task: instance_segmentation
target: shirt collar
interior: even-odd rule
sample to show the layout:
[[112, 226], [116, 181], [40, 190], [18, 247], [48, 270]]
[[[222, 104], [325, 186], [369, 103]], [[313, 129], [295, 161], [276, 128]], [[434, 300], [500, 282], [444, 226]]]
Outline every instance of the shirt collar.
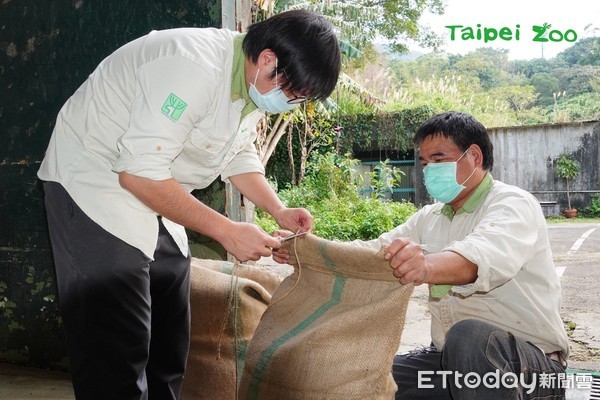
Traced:
[[242, 111], [242, 118], [251, 112], [257, 109], [257, 107], [250, 99], [246, 82], [245, 71], [245, 58], [242, 46], [243, 40], [246, 34], [239, 34], [234, 37], [233, 42], [234, 50], [233, 57], [231, 89], [231, 100], [234, 102], [243, 99], [246, 105]]
[[[470, 213], [476, 210], [477, 208], [483, 201], [492, 188], [494, 181], [490, 173], [488, 171], [483, 179], [466, 202], [456, 213], [457, 214], [465, 213]], [[441, 213], [446, 216], [452, 220], [455, 214], [451, 205], [446, 204], [441, 208]]]

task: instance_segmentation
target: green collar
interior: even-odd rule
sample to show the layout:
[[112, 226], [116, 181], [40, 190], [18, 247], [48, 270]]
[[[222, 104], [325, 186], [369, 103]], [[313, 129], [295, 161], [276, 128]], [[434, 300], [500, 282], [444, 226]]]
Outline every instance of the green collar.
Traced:
[[[476, 210], [478, 206], [482, 203], [484, 199], [490, 191], [493, 185], [494, 181], [490, 173], [488, 172], [469, 198], [465, 203], [456, 213], [457, 214], [465, 213], [470, 213]], [[441, 210], [441, 214], [446, 215], [451, 221], [455, 214], [451, 205], [445, 204]]]
[[250, 99], [246, 83], [245, 72], [245, 58], [242, 47], [242, 44], [245, 34], [239, 34], [233, 39], [234, 49], [232, 70], [231, 93], [231, 100], [234, 102], [240, 99], [245, 101], [246, 105], [242, 111], [241, 119], [258, 108], [256, 106]]

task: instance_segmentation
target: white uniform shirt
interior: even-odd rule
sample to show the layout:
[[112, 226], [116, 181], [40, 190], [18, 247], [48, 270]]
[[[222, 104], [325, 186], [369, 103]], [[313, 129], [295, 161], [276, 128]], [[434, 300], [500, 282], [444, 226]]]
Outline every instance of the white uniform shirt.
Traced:
[[489, 173], [486, 178], [491, 186], [488, 194], [466, 211], [459, 210], [452, 219], [442, 213], [443, 202], [425, 206], [403, 224], [374, 240], [366, 242], [356, 241], [352, 243], [378, 249], [383, 245], [389, 245], [395, 238], [406, 237], [420, 244], [425, 252], [454, 251], [478, 266], [478, 277], [473, 284], [451, 286], [451, 291], [440, 299], [429, 297], [429, 309], [432, 315], [431, 328], [432, 340], [437, 349], [443, 349], [446, 333], [455, 323], [467, 319], [476, 319], [490, 323], [536, 345], [546, 353], [561, 351], [566, 358], [569, 352], [568, 340], [560, 315], [561, 290], [559, 279], [556, 273], [548, 238], [546, 223], [537, 200], [528, 192], [492, 179]]
[[[253, 144], [256, 137], [255, 127], [263, 112], [255, 109], [242, 119], [242, 111], [247, 103], [242, 99], [232, 99], [232, 67], [240, 74], [239, 65], [233, 65], [235, 46], [240, 52], [242, 35], [223, 29], [183, 28], [153, 32], [125, 45], [104, 60], [60, 110], [48, 149], [38, 174], [40, 179], [60, 183], [84, 212], [104, 229], [153, 258], [158, 236], [157, 215], [119, 184], [118, 173], [122, 171], [155, 180], [175, 179], [189, 190], [205, 188], [220, 175], [224, 179], [239, 174], [264, 171]], [[163, 219], [165, 225], [176, 241], [185, 256], [189, 252], [184, 227]]]

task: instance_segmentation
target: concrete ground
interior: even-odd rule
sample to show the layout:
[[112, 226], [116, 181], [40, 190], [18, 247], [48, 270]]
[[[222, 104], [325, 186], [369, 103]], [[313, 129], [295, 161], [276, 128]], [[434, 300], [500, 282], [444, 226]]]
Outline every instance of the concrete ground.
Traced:
[[[558, 273], [563, 287], [563, 304], [561, 313], [565, 322], [571, 322], [570, 342], [572, 353], [569, 368], [570, 372], [577, 371], [586, 373], [594, 371], [594, 383], [600, 391], [600, 305], [598, 299], [598, 282], [600, 282], [600, 223], [550, 223], [549, 228], [550, 240]], [[58, 400], [72, 400], [74, 397], [68, 374], [63, 372], [42, 370], [5, 363], [0, 363], [0, 400], [27, 400], [31, 399]], [[421, 345], [427, 345], [430, 341], [429, 330], [430, 326], [427, 306], [427, 287], [423, 285], [416, 288], [409, 304], [406, 321], [399, 352], [405, 352]], [[567, 390], [567, 400], [586, 400], [599, 397], [590, 397], [591, 390], [587, 388]], [[269, 259], [262, 259], [261, 266], [283, 275], [290, 273], [290, 267], [273, 264]]]
[[75, 398], [68, 373], [55, 371], [50, 371], [26, 367], [4, 363], [0, 363], [0, 399], [7, 400], [71, 400]]

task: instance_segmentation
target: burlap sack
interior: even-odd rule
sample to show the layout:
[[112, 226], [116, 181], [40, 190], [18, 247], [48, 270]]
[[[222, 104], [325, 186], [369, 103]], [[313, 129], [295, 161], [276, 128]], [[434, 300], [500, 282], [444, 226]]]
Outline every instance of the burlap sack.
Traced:
[[[400, 343], [409, 298], [413, 290], [413, 285], [401, 285], [393, 276], [388, 262], [383, 259], [383, 252], [325, 240], [310, 235], [290, 243], [291, 262], [295, 267], [295, 272], [281, 283], [274, 294], [271, 304], [265, 313], [248, 348], [244, 370], [240, 384], [239, 399], [284, 400], [304, 400], [321, 399], [360, 400], [393, 399], [397, 388], [391, 374], [392, 361]], [[294, 257], [296, 245], [298, 260]]]
[[[229, 262], [210, 260], [192, 259], [191, 268], [191, 336], [190, 349], [182, 392], [182, 400], [235, 400], [237, 382], [241, 376], [247, 346], [262, 315], [270, 301], [272, 293], [282, 280], [279, 276], [259, 267], [241, 264], [237, 268], [237, 279], [231, 275], [233, 263]], [[233, 288], [235, 297], [230, 297]]]

